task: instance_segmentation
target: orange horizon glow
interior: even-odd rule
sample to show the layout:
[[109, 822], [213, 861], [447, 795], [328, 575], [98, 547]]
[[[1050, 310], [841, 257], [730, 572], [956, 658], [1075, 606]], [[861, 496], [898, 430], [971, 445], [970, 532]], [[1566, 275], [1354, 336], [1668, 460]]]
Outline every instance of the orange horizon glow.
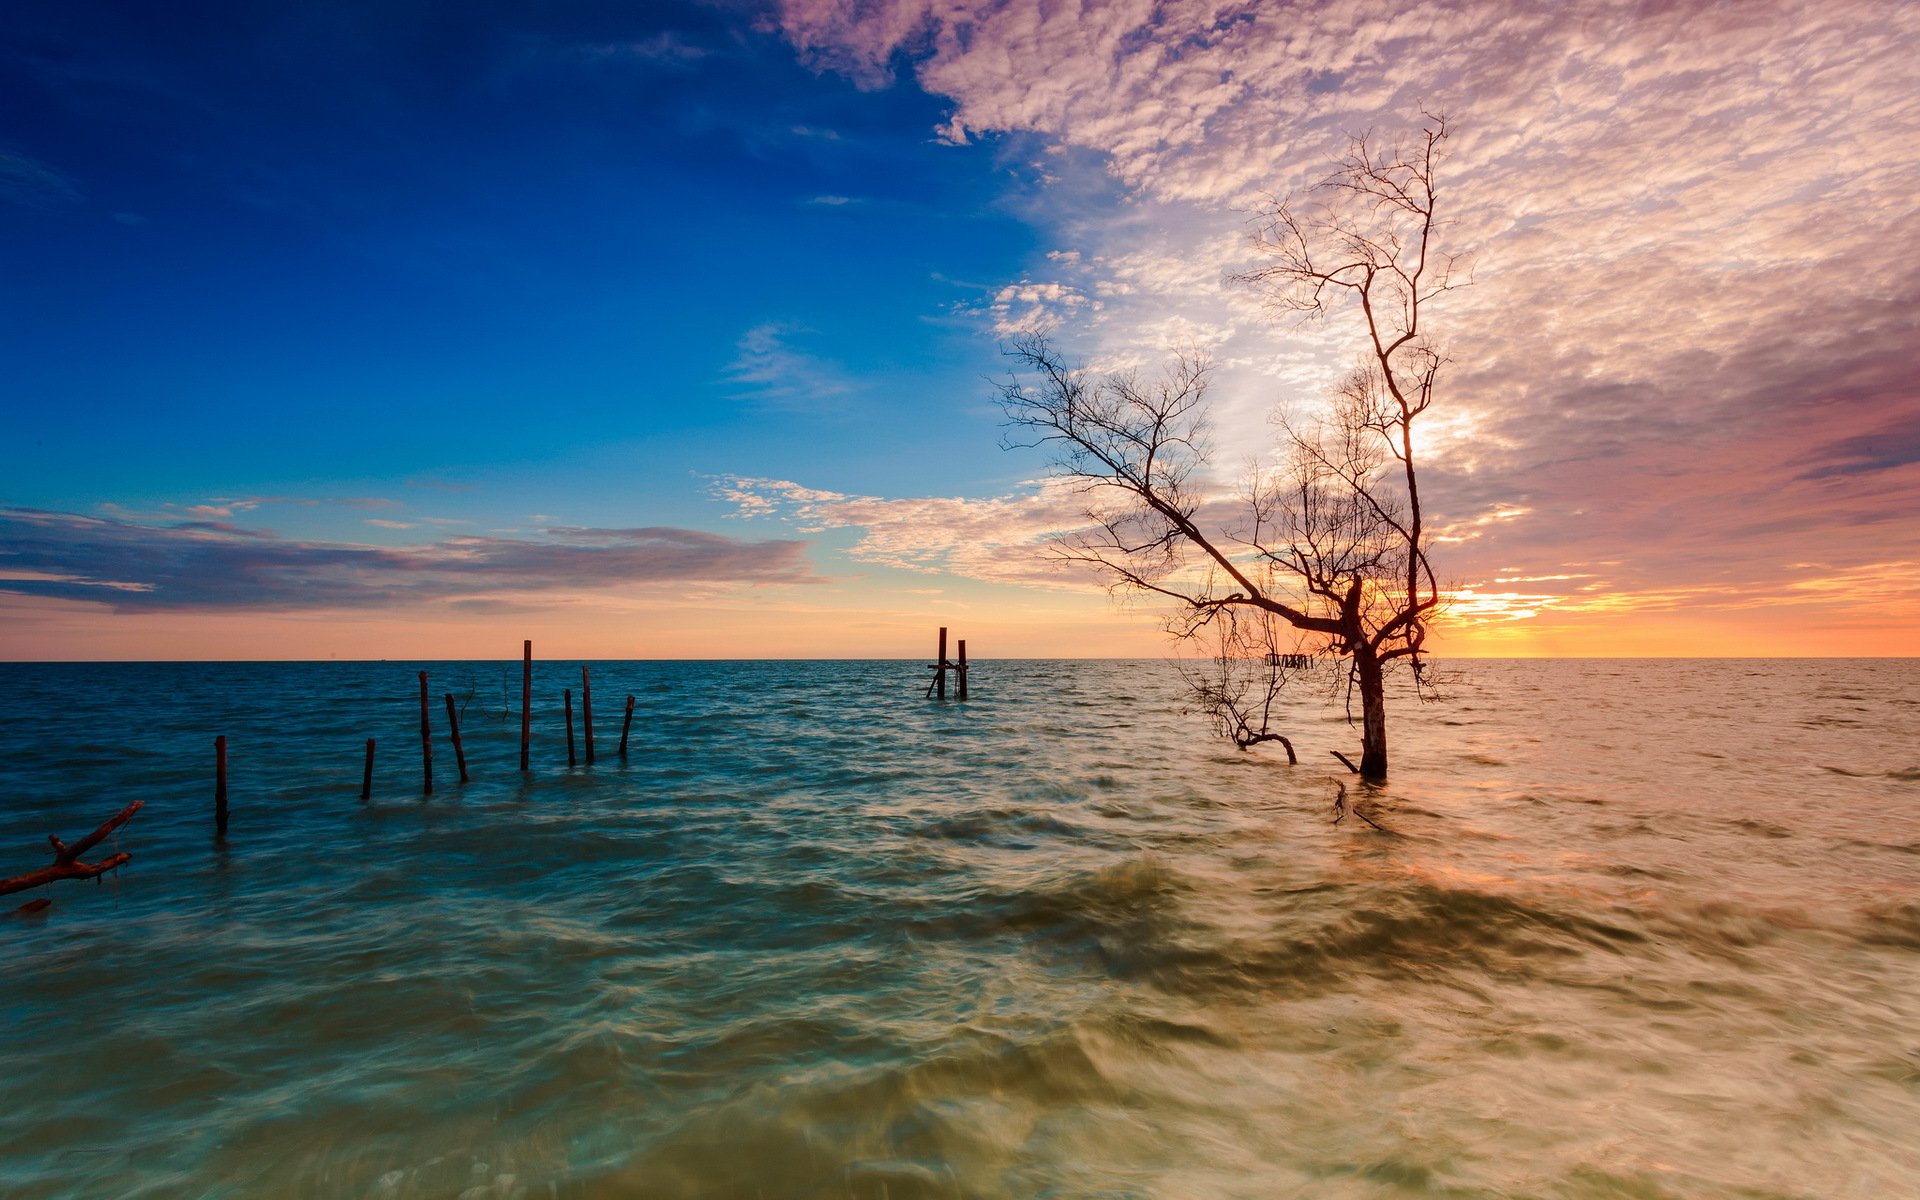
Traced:
[[[988, 596], [928, 597], [925, 608], [906, 607], [898, 595], [835, 596], [835, 603], [797, 604], [789, 597], [736, 597], [704, 603], [608, 604], [604, 597], [581, 597], [569, 605], [508, 613], [354, 611], [117, 613], [79, 602], [9, 597], [0, 626], [0, 661], [306, 661], [329, 660], [479, 661], [518, 658], [521, 640], [531, 638], [539, 657], [569, 660], [914, 659], [931, 657], [937, 628], [968, 639], [971, 658], [1168, 658], [1176, 651], [1151, 614], [1080, 593], [1033, 593], [995, 587]], [[1526, 617], [1475, 615], [1436, 626], [1428, 647], [1439, 658], [1920, 658], [1920, 623], [1896, 612], [1873, 619], [1859, 612], [1798, 611], [1787, 621], [1770, 608], [1686, 608], [1636, 612], [1617, 597], [1626, 611], [1609, 611], [1606, 603], [1575, 609], [1546, 608]]]

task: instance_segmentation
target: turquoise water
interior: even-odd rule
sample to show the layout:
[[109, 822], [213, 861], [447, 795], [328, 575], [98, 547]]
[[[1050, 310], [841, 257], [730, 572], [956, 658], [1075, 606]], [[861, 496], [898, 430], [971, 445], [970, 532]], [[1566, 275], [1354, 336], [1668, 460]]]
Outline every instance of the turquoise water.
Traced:
[[[969, 703], [924, 701], [919, 663], [593, 663], [599, 763], [567, 769], [559, 689], [579, 686], [578, 664], [539, 664], [533, 773], [518, 773], [517, 664], [0, 665], [0, 876], [42, 866], [48, 832], [73, 840], [135, 796], [148, 806], [115, 840], [134, 860], [103, 883], [58, 883], [42, 916], [0, 918], [0, 1194], [9, 1197], [1334, 1197], [1883, 1197], [1920, 1191], [1920, 662], [1461, 662], [1449, 702], [1395, 710], [1393, 780], [1361, 789], [1327, 753], [1358, 738], [1312, 693], [1285, 720], [1302, 764], [1211, 741], [1164, 663], [981, 662]], [[436, 795], [420, 799], [416, 669], [433, 673]], [[230, 739], [233, 828], [212, 841], [212, 737]], [[461, 696], [472, 783], [457, 785], [440, 696]], [[362, 746], [380, 740], [373, 802], [359, 803]], [[626, 694], [637, 697], [630, 758], [612, 755]], [[1381, 829], [1331, 810], [1340, 781]]]

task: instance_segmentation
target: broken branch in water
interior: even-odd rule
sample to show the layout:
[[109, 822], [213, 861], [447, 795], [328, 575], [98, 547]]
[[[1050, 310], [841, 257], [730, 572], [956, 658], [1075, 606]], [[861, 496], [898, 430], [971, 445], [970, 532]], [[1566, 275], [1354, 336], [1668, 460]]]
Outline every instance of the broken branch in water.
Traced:
[[80, 841], [69, 846], [56, 836], [48, 836], [55, 855], [54, 863], [37, 871], [0, 881], [0, 895], [29, 890], [58, 880], [94, 878], [129, 862], [132, 855], [125, 852], [117, 852], [96, 863], [80, 862], [80, 856], [86, 853], [132, 818], [145, 802], [136, 799]]
[[1330, 753], [1344, 764], [1352, 773], [1359, 774], [1359, 770], [1348, 757], [1341, 752], [1336, 750], [1331, 750]]
[[1378, 831], [1385, 833], [1389, 832], [1356, 806], [1350, 804], [1344, 782], [1336, 780], [1337, 793], [1334, 803], [1335, 816], [1333, 824], [1337, 825], [1350, 812]]

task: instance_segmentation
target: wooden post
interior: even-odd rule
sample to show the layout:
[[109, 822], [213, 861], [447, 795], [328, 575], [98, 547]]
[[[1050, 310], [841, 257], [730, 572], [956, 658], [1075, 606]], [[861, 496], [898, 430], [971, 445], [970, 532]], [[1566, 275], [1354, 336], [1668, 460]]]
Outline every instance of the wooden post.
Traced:
[[567, 746], [568, 752], [568, 764], [570, 768], [577, 765], [575, 746], [572, 697], [570, 689], [564, 689], [564, 698]]
[[520, 763], [520, 770], [524, 772], [529, 771], [530, 753], [530, 714], [532, 690], [532, 644], [530, 639], [523, 642], [523, 675]]
[[376, 741], [369, 737], [366, 741], [363, 775], [363, 785], [360, 798], [364, 802], [370, 800], [373, 775]]
[[630, 693], [626, 698], [622, 732], [619, 745], [618, 755], [623, 761], [627, 756], [628, 740], [636, 698]]
[[420, 731], [423, 773], [423, 795], [432, 795], [433, 789], [432, 756], [429, 712], [429, 691], [428, 672], [422, 671], [418, 673], [419, 692]]
[[583, 690], [582, 703], [582, 720], [585, 749], [585, 760], [588, 766], [595, 764], [595, 753], [592, 718], [590, 674], [588, 667], [583, 664], [581, 669]]
[[229, 822], [227, 738], [222, 735], [215, 738], [216, 768], [215, 814], [216, 818], [216, 839], [225, 839]]
[[444, 697], [449, 723], [451, 736], [461, 783], [464, 784], [470, 781], [466, 765], [453, 693], [445, 693]]
[[941, 699], [946, 699], [946, 687], [948, 631], [947, 627], [940, 627], [938, 635], [938, 649], [937, 662], [935, 666], [936, 696]]
[[965, 639], [960, 639], [957, 646], [958, 654], [957, 669], [957, 698], [962, 701], [968, 700], [968, 670], [967, 643]]

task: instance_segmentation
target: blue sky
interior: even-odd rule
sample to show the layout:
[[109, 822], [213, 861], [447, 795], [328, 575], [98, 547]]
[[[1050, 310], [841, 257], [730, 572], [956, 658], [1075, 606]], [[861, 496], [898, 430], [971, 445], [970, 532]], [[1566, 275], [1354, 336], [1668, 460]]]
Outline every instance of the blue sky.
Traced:
[[[578, 522], [685, 523], [719, 516], [693, 473], [783, 474], [801, 457], [821, 486], [959, 486], [1004, 478], [1014, 465], [996, 460], [981, 375], [996, 368], [993, 343], [954, 310], [1019, 271], [1037, 236], [1015, 213], [1021, 190], [997, 146], [941, 146], [932, 135], [947, 106], [905, 82], [874, 91], [803, 67], [776, 31], [755, 28], [750, 13], [701, 5], [208, 5], [190, 22], [172, 6], [56, 3], [9, 9], [5, 148], [39, 169], [13, 178], [0, 244], [7, 270], [0, 358], [18, 423], [3, 464], [12, 503], [88, 512], [105, 498], [130, 508], [222, 496], [367, 495], [433, 508], [435, 489], [458, 488], [460, 516], [516, 525], [530, 512]], [[281, 515], [276, 528], [311, 534], [353, 515], [317, 508]]]

